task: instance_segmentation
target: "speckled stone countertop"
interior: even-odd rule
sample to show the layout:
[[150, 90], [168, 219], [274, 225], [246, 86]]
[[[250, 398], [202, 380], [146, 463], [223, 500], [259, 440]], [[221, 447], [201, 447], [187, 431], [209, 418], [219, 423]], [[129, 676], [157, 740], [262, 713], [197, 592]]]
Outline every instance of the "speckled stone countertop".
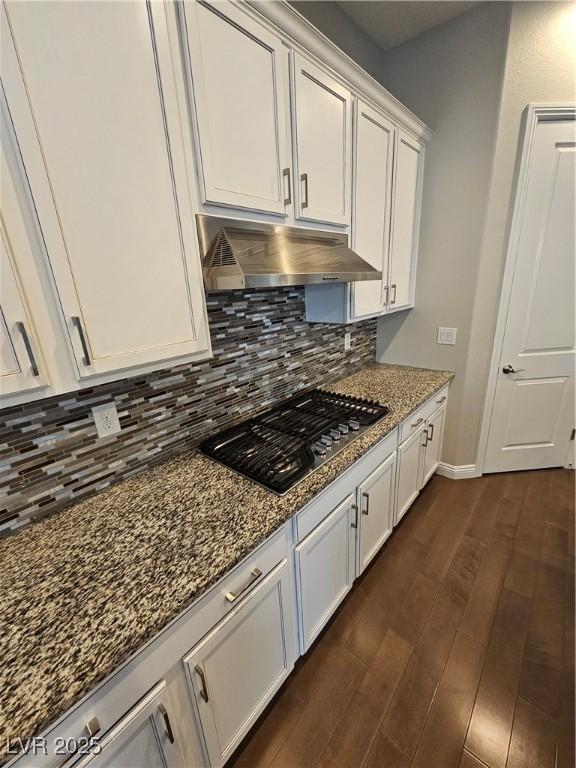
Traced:
[[0, 632], [0, 734], [3, 749], [6, 737], [26, 739], [41, 732], [134, 653], [273, 532], [453, 377], [450, 372], [376, 364], [326, 387], [333, 391], [375, 400], [390, 407], [389, 414], [284, 496], [278, 497], [194, 451], [160, 465], [0, 541], [0, 608], [3, 625]]

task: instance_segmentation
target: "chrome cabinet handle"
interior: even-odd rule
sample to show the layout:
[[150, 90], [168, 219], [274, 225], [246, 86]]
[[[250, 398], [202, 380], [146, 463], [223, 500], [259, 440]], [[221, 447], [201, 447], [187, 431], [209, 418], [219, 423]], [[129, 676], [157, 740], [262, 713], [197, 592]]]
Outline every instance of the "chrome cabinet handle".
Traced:
[[228, 602], [233, 603], [243, 595], [262, 575], [262, 571], [256, 567], [252, 569], [250, 577], [247, 583], [240, 591], [235, 594], [231, 592], [226, 593], [225, 597]]
[[389, 287], [390, 286], [386, 285], [384, 287], [385, 295], [384, 305], [388, 304], [389, 294]]
[[283, 179], [286, 179], [287, 183], [287, 197], [284, 198], [284, 205], [286, 206], [292, 204], [291, 187], [290, 168], [283, 168]]
[[16, 326], [22, 337], [23, 342], [30, 362], [30, 366], [33, 376], [38, 377], [39, 375], [39, 371], [31, 344], [29, 338], [26, 328], [23, 322], [20, 321], [16, 322]]
[[300, 178], [302, 183], [304, 184], [305, 195], [301, 203], [301, 208], [303, 209], [308, 207], [309, 202], [308, 175], [307, 173], [303, 173]]
[[434, 431], [434, 424], [430, 424], [427, 431], [427, 437], [428, 441], [431, 442], [433, 441]]
[[[90, 740], [100, 732], [101, 728], [100, 724], [97, 718], [93, 716], [85, 726], [85, 732]], [[63, 761], [59, 763], [58, 768], [62, 768], [67, 765], [78, 756], [78, 752], [81, 746], [77, 746], [73, 751], [69, 753]]]
[[393, 291], [393, 297], [390, 302], [392, 305], [396, 303], [396, 296], [397, 286], [396, 284], [392, 284], [391, 287], [391, 291]]
[[358, 506], [355, 504], [351, 504], [351, 508], [354, 513], [354, 519], [351, 525], [352, 528], [357, 529], [358, 525]]
[[522, 372], [523, 372], [527, 369], [514, 369], [512, 365], [508, 364], [502, 368], [502, 373], [507, 374], [512, 374]]
[[440, 404], [446, 401], [447, 397], [445, 395], [440, 398], [440, 399], [436, 401], [436, 404]]
[[424, 442], [421, 445], [421, 447], [426, 447], [429, 441], [428, 432], [427, 430], [423, 430], [422, 433], [424, 438]]
[[366, 500], [366, 504], [365, 509], [362, 510], [362, 513], [367, 516], [369, 515], [369, 504], [370, 498], [368, 493], [363, 492], [362, 495], [365, 500]]
[[165, 728], [167, 737], [170, 743], [174, 745], [175, 740], [170, 720], [169, 715], [166, 708], [163, 703], [158, 706], [158, 709], [164, 721]]
[[80, 317], [76, 316], [72, 316], [72, 320], [78, 332], [83, 353], [83, 361], [84, 365], [89, 366], [91, 365], [91, 360], [89, 351], [81, 322]]
[[207, 703], [209, 702], [209, 697], [206, 679], [203, 669], [198, 663], [194, 669], [196, 673], [199, 676], [201, 683], [200, 697]]
[[411, 424], [411, 427], [414, 428], [418, 427], [418, 426], [424, 422], [424, 418], [420, 417], [415, 423]]

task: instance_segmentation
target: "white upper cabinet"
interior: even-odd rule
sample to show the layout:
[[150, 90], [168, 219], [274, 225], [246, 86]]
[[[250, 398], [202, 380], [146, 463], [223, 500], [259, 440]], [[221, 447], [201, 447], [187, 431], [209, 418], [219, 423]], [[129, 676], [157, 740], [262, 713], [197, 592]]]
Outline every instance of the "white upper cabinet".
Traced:
[[353, 204], [353, 249], [364, 259], [383, 273], [382, 280], [357, 282], [352, 285], [352, 319], [358, 319], [380, 313], [386, 306], [388, 287], [388, 247], [392, 183], [392, 169], [394, 145], [394, 125], [382, 115], [357, 99], [355, 121]]
[[350, 223], [350, 186], [352, 119], [352, 97], [351, 92], [320, 68], [310, 62], [298, 53], [293, 54], [293, 118], [294, 134], [293, 139], [296, 183], [297, 218], [323, 223], [346, 225]]
[[285, 215], [291, 196], [288, 107], [288, 49], [281, 40], [232, 3], [198, 3], [186, 2], [183, 9], [187, 29], [198, 130], [201, 191], [204, 203], [220, 204]]
[[3, 26], [3, 82], [53, 274], [63, 320], [80, 378], [123, 372], [144, 366], [159, 368], [167, 361], [204, 354], [209, 349], [200, 268], [188, 188], [190, 171], [185, 148], [182, 71], [174, 66], [175, 52], [169, 48], [168, 7], [161, 4], [92, 2], [36, 3], [8, 2]]
[[394, 184], [389, 273], [389, 310], [400, 309], [414, 304], [416, 259], [417, 255], [424, 152], [424, 145], [403, 130], [398, 130], [395, 155]]

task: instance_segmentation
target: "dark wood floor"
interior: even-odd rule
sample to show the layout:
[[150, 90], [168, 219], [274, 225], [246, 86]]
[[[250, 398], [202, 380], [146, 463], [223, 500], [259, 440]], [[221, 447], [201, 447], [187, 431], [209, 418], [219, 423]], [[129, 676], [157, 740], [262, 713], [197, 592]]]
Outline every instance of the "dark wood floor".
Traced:
[[452, 481], [435, 476], [367, 572], [362, 577], [311, 651], [307, 654], [230, 761], [235, 767], [320, 768], [391, 768], [413, 766], [425, 768], [574, 768], [574, 474], [564, 469], [487, 476], [469, 481]]

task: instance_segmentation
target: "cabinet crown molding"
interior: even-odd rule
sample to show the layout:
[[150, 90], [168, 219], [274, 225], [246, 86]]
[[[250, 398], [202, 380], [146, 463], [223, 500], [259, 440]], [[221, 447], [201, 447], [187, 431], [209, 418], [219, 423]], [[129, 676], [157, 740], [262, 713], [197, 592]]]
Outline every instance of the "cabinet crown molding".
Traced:
[[383, 110], [391, 117], [421, 140], [428, 142], [432, 135], [431, 129], [358, 64], [320, 31], [285, 0], [244, 0], [244, 4], [251, 7], [262, 17], [272, 24], [282, 36], [290, 38], [291, 43], [312, 54], [347, 82], [360, 95], [371, 100], [373, 104]]

